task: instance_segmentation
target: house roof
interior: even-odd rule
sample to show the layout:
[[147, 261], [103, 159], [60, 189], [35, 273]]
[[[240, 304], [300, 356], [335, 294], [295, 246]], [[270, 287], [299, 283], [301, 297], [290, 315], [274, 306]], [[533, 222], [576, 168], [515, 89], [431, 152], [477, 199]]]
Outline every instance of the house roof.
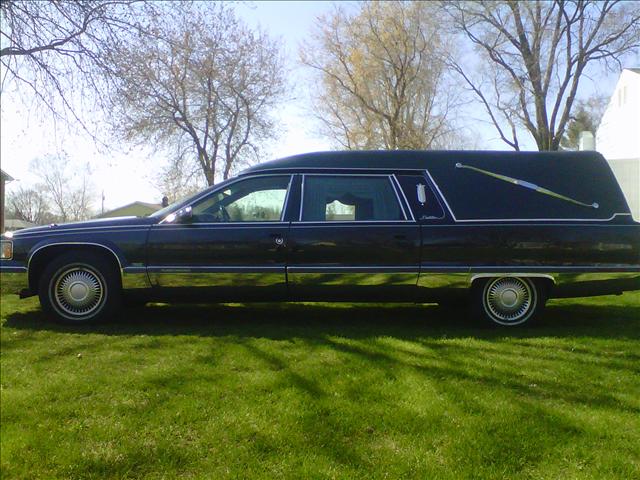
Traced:
[[101, 218], [111, 216], [115, 212], [131, 208], [136, 206], [145, 208], [153, 212], [158, 210], [162, 208], [162, 205], [158, 204], [149, 203], [140, 201], [135, 201], [130, 203], [105, 212], [97, 216], [96, 218]]
[[15, 179], [12, 177], [4, 171], [0, 169], [0, 177], [5, 181], [11, 181]]
[[20, 219], [7, 218], [5, 221], [5, 228], [11, 231], [36, 226], [36, 224], [31, 222], [25, 221]]
[[625, 68], [625, 70], [628, 70], [638, 74], [640, 74], [640, 68]]

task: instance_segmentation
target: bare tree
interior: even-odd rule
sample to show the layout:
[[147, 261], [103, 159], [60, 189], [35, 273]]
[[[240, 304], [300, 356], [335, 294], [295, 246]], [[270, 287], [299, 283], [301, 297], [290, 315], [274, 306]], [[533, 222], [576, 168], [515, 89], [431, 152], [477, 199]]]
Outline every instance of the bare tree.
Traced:
[[28, 222], [39, 225], [49, 223], [56, 221], [55, 217], [49, 209], [49, 202], [43, 193], [42, 188], [36, 187], [25, 188], [21, 186], [8, 194], [7, 203], [8, 211], [12, 218], [16, 218]]
[[582, 0], [526, 1], [457, 1], [444, 4], [456, 26], [477, 48], [480, 58], [474, 63], [485, 66], [482, 77], [475, 75], [472, 67], [456, 62], [451, 63], [484, 107], [503, 141], [516, 150], [520, 150], [519, 129], [523, 127], [532, 135], [539, 150], [558, 150], [569, 121], [581, 79], [588, 73], [588, 67], [596, 63], [603, 63], [608, 66], [620, 66], [621, 59], [640, 45], [640, 9], [637, 2], [623, 2], [615, 0], [589, 1]]
[[206, 186], [198, 166], [183, 156], [178, 156], [171, 161], [168, 165], [160, 170], [152, 179], [153, 184], [160, 192], [162, 196], [166, 196], [170, 203], [180, 200], [201, 190]]
[[40, 190], [44, 193], [45, 197], [53, 208], [55, 216], [62, 222], [85, 220], [92, 216], [92, 204], [95, 196], [90, 182], [87, 173], [75, 168], [71, 165], [66, 157], [58, 156], [46, 156], [35, 159], [31, 165], [31, 169], [41, 182]]
[[456, 96], [452, 85], [447, 83], [447, 69], [442, 52], [452, 53], [450, 40], [439, 27], [441, 17], [437, 5], [427, 2], [368, 2], [358, 4], [356, 13], [350, 13], [339, 5], [332, 13], [318, 18], [312, 40], [303, 44], [300, 51], [301, 62], [319, 73], [319, 84], [315, 100], [315, 110], [326, 134], [332, 138], [343, 148], [424, 149], [441, 146], [447, 142], [453, 132], [452, 111], [456, 105]]
[[250, 29], [237, 18], [229, 7], [223, 4], [197, 4], [172, 11], [158, 27], [157, 34], [164, 41], [130, 44], [119, 52], [117, 66], [120, 83], [114, 94], [116, 132], [124, 139], [179, 150], [181, 156], [188, 153], [199, 168], [208, 184], [213, 184], [217, 176], [228, 178], [235, 167], [256, 158], [261, 143], [273, 137], [276, 130], [270, 111], [284, 95], [285, 73], [279, 43], [272, 40], [262, 31]]
[[142, 7], [149, 14], [150, 4], [139, 0], [7, 0], [0, 3], [0, 64], [2, 68], [1, 85], [3, 92], [8, 85], [13, 85], [27, 98], [37, 100], [36, 106], [42, 107], [56, 118], [72, 121], [88, 131], [80, 112], [85, 107], [92, 108], [104, 106], [102, 100], [111, 83], [113, 72], [110, 64], [111, 50], [126, 36], [139, 35], [147, 31], [143, 24], [150, 18], [143, 14]]

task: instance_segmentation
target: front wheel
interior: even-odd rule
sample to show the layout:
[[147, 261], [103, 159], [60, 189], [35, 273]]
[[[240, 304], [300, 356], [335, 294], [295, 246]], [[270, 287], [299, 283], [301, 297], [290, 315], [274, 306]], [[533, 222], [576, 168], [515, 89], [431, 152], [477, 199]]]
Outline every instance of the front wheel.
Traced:
[[73, 253], [69, 252], [54, 259], [45, 269], [39, 282], [39, 294], [40, 302], [44, 310], [59, 322], [76, 324], [97, 322], [110, 316], [119, 308], [121, 301], [121, 291], [117, 269], [101, 256], [89, 252]]
[[542, 288], [529, 278], [511, 276], [507, 277], [490, 278], [481, 282], [474, 286], [474, 309], [477, 317], [492, 326], [514, 327], [530, 323], [534, 320], [543, 308], [546, 299]]

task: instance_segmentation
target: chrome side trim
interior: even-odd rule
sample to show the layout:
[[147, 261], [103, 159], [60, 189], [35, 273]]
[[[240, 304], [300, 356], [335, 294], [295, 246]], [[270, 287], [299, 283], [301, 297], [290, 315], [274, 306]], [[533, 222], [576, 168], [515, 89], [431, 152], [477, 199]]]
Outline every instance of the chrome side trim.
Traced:
[[60, 231], [55, 230], [49, 231], [27, 232], [19, 235], [15, 235], [13, 239], [30, 238], [36, 236], [41, 236], [46, 237], [64, 235], [77, 234], [85, 232], [87, 230], [103, 230], [90, 233], [126, 233], [139, 231], [142, 232], [147, 231], [151, 224], [141, 228], [129, 229], [121, 227], [89, 227], [82, 229], [67, 229]]
[[23, 266], [8, 266], [0, 265], [0, 273], [22, 273], [27, 272], [27, 268]]
[[613, 273], [636, 272], [640, 273], [640, 266], [618, 265], [607, 266], [590, 265], [586, 266], [475, 266], [469, 267], [471, 273], [495, 273], [499, 274], [508, 273], [517, 273], [521, 275], [528, 273], [532, 274], [539, 273], [547, 273], [552, 274], [557, 272], [568, 273], [595, 273], [608, 272]]
[[[59, 230], [70, 231], [84, 230], [105, 229], [113, 229], [120, 228], [124, 229], [141, 228], [148, 227], [152, 224], [139, 224], [134, 225], [106, 225], [102, 226], [82, 227], [76, 227], [60, 229], [56, 227], [49, 227], [52, 233], [59, 232]], [[22, 232], [19, 230], [13, 233], [15, 234], [22, 235], [27, 235], [36, 234], [40, 235], [45, 234], [46, 230], [41, 230], [34, 232]]]
[[[292, 223], [291, 227], [304, 227], [304, 228], [329, 226], [334, 227], [355, 227], [359, 228], [368, 227], [373, 227], [386, 226], [378, 224], [384, 224], [396, 227], [417, 227], [411, 220], [387, 221], [371, 221], [296, 221]], [[374, 225], [366, 225], [368, 224], [376, 224]]]
[[281, 265], [279, 266], [151, 266], [146, 269], [150, 273], [225, 273], [229, 272], [234, 273], [249, 273], [276, 272], [281, 271], [283, 274], [285, 270], [285, 265]]
[[608, 222], [619, 216], [631, 216], [631, 213], [614, 213], [611, 217], [604, 219], [593, 219], [555, 218], [543, 218], [521, 219], [516, 218], [498, 219], [460, 219], [455, 222], [465, 223], [480, 222], [533, 222], [568, 222], [572, 221], [579, 222], [577, 221], [588, 222]]
[[551, 292], [551, 297], [578, 297], [617, 294], [626, 291], [640, 290], [640, 268], [633, 271], [609, 271], [605, 270], [598, 272], [589, 271], [577, 272], [563, 272], [550, 270], [546, 273], [538, 273], [524, 270], [518, 273], [511, 271], [488, 273], [479, 273], [475, 274], [459, 272], [439, 272], [421, 271], [418, 280], [418, 287], [426, 293], [440, 290], [464, 292], [468, 290], [475, 280], [486, 278], [511, 277], [534, 278], [543, 278], [553, 282], [554, 286]]
[[57, 242], [43, 245], [34, 250], [29, 256], [27, 262], [27, 270], [29, 270], [31, 262], [34, 257], [39, 251], [50, 247], [62, 245], [88, 245], [100, 247], [110, 252], [114, 256], [118, 263], [121, 282], [123, 281], [123, 268], [120, 259], [114, 250], [102, 244], [91, 242]]
[[420, 269], [416, 266], [287, 266], [287, 272], [294, 273], [313, 273], [317, 272], [330, 273], [344, 273], [348, 272], [371, 273], [417, 273]]
[[550, 280], [555, 284], [556, 281], [553, 275], [549, 274], [531, 273], [500, 273], [498, 276], [494, 273], [484, 273], [480, 274], [475, 274], [470, 277], [469, 283], [473, 283], [476, 279], [483, 278], [495, 278], [496, 276], [503, 277], [517, 277], [540, 278], [544, 278]]
[[[560, 221], [553, 223], [542, 223], [518, 224], [519, 227], [533, 227], [537, 228], [543, 226], [581, 227], [617, 228], [637, 228], [637, 225], [623, 225], [613, 224], [591, 223], [561, 223], [564, 221]], [[449, 223], [447, 224], [422, 224], [421, 227], [438, 228], [461, 227], [467, 228], [475, 225], [471, 225], [459, 223]], [[505, 222], [487, 223], [476, 226], [489, 227], [499, 227], [510, 226], [509, 221], [503, 221]]]
[[206, 226], [226, 228], [230, 229], [237, 228], [244, 228], [248, 227], [263, 228], [266, 226], [286, 226], [290, 222], [278, 221], [262, 221], [258, 222], [202, 222], [183, 224], [178, 223], [178, 224], [169, 223], [163, 224], [163, 229], [167, 229], [168, 227], [183, 228], [191, 228], [194, 226]]
[[30, 255], [27, 261], [27, 268], [29, 271], [31, 261], [33, 258], [39, 251], [49, 247], [63, 245], [86, 245], [97, 246], [105, 249], [109, 251], [116, 259], [118, 263], [120, 272], [122, 272], [123, 267], [119, 257], [114, 250], [102, 244], [91, 242], [58, 242], [54, 243], [49, 243], [41, 246], [34, 250]]
[[125, 267], [124, 271], [128, 273], [139, 273], [145, 271], [191, 270], [198, 271], [210, 271], [219, 272], [244, 270], [253, 272], [262, 271], [277, 271], [285, 268], [290, 271], [325, 271], [329, 270], [340, 271], [350, 270], [359, 271], [363, 270], [381, 272], [390, 271], [413, 272], [419, 270], [423, 273], [463, 273], [479, 277], [492, 277], [498, 275], [504, 276], [510, 274], [522, 276], [551, 276], [559, 272], [565, 274], [582, 273], [586, 274], [591, 273], [597, 274], [602, 273], [627, 273], [640, 275], [640, 266], [463, 266], [395, 265], [368, 265], [364, 266], [358, 265], [351, 266], [339, 265], [299, 265], [287, 266], [283, 265], [237, 265], [215, 266], [189, 265], [162, 265], [146, 267]]

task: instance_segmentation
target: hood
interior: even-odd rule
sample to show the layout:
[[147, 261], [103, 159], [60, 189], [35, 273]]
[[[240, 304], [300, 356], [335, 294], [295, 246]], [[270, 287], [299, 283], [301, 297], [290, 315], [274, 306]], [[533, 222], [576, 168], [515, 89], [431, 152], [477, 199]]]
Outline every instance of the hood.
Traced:
[[13, 237], [16, 238], [25, 235], [37, 233], [51, 233], [56, 231], [60, 231], [90, 228], [142, 225], [150, 225], [157, 222], [160, 219], [145, 217], [126, 216], [128, 217], [118, 217], [95, 219], [85, 221], [60, 224], [53, 224], [22, 229], [13, 232]]

